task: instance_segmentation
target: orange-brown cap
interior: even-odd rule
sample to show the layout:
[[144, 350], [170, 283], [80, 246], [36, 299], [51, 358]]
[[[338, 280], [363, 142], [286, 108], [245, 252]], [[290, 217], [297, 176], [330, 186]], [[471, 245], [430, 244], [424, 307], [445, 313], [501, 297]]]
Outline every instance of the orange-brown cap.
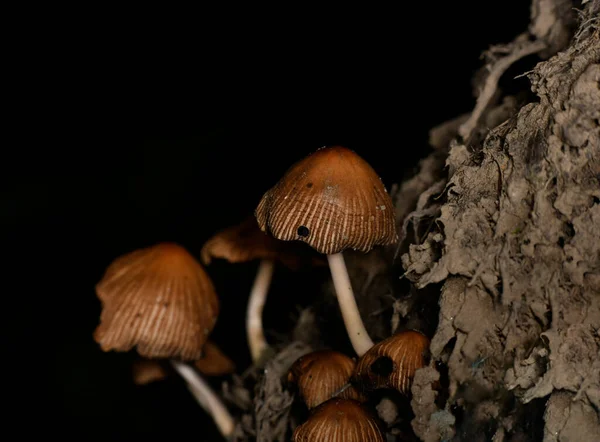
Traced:
[[325, 254], [337, 253], [349, 248], [367, 252], [377, 245], [388, 245], [397, 241], [395, 218], [392, 201], [379, 177], [369, 164], [354, 152], [341, 146], [322, 148], [293, 165], [276, 185], [265, 193], [255, 211], [255, 216], [262, 231], [269, 232], [276, 238], [282, 240], [302, 240], [319, 252]]
[[405, 394], [409, 392], [410, 387], [415, 371], [425, 365], [425, 355], [429, 346], [429, 339], [421, 333], [413, 330], [407, 330], [396, 334], [376, 344], [363, 355], [357, 362], [352, 379], [360, 386], [363, 391], [369, 391], [382, 388], [388, 388], [395, 389]]
[[[349, 357], [339, 352], [331, 350], [318, 350], [299, 357], [290, 368], [288, 375], [288, 382], [296, 385], [300, 396], [309, 409], [313, 408], [330, 399], [350, 382], [350, 378], [355, 367], [355, 361]], [[336, 397], [359, 400], [366, 400], [353, 386], [348, 386]]]
[[310, 260], [314, 264], [326, 264], [315, 256], [315, 252], [304, 244], [293, 244], [278, 240], [262, 231], [259, 227], [255, 216], [250, 216], [238, 225], [229, 227], [218, 232], [205, 243], [201, 250], [201, 258], [204, 265], [209, 265], [213, 258], [221, 258], [233, 263], [245, 262], [258, 259], [265, 259], [278, 260], [290, 269], [297, 269], [304, 263], [308, 264]]
[[384, 442], [385, 438], [377, 418], [357, 401], [346, 399], [334, 398], [313, 409], [307, 421], [296, 428], [292, 438], [293, 442], [332, 442], [336, 441], [351, 442]]
[[128, 351], [136, 346], [139, 354], [148, 358], [179, 358], [185, 360], [196, 360], [202, 356], [202, 349], [216, 322], [219, 311], [219, 303], [211, 280], [200, 264], [181, 246], [170, 243], [161, 243], [154, 246], [134, 251], [116, 259], [107, 269], [102, 279], [96, 286], [97, 297], [102, 301], [102, 311], [99, 325], [94, 332], [94, 338], [104, 351]]
[[203, 349], [203, 353], [202, 357], [194, 362], [194, 366], [203, 374], [209, 376], [221, 376], [233, 373], [236, 367], [233, 361], [226, 355], [223, 352], [216, 344], [209, 340], [206, 343]]

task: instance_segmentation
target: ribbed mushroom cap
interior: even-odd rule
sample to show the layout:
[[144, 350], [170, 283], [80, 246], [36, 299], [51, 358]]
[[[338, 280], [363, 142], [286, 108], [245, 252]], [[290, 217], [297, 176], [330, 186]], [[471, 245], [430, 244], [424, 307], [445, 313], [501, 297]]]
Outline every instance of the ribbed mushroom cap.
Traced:
[[429, 347], [429, 339], [418, 331], [407, 330], [396, 334], [376, 344], [363, 355], [357, 362], [352, 379], [364, 391], [368, 392], [376, 389], [385, 388], [395, 389], [405, 394], [409, 392], [412, 379], [416, 370], [425, 365], [425, 355]]
[[196, 360], [202, 356], [202, 349], [216, 322], [219, 311], [219, 303], [211, 280], [200, 264], [181, 246], [170, 243], [161, 243], [154, 246], [135, 251], [116, 259], [107, 269], [102, 279], [96, 286], [97, 297], [102, 301], [102, 311], [99, 325], [94, 332], [94, 338], [104, 351], [128, 351], [136, 346], [139, 354], [148, 358], [179, 358], [185, 360]]
[[202, 357], [194, 362], [194, 366], [203, 374], [209, 376], [221, 376], [233, 373], [236, 367], [234, 363], [216, 344], [209, 340], [206, 343], [203, 348], [203, 353]]
[[260, 229], [271, 234], [279, 240], [302, 240], [322, 254], [334, 254], [349, 248], [367, 252], [377, 245], [388, 245], [397, 241], [395, 218], [392, 201], [379, 177], [369, 164], [354, 152], [341, 146], [333, 146], [320, 149], [292, 166], [275, 186], [265, 193], [255, 211], [255, 215]]
[[[330, 399], [345, 386], [349, 383], [352, 374], [355, 366], [355, 361], [349, 357], [339, 352], [331, 350], [319, 350], [307, 354], [297, 359], [291, 367], [288, 373], [288, 382], [296, 385], [300, 396], [309, 409], [313, 408]], [[336, 397], [358, 400], [366, 400], [353, 386], [349, 386]]]
[[221, 258], [233, 263], [238, 263], [261, 259], [278, 260], [290, 269], [297, 269], [303, 264], [325, 264], [312, 249], [303, 244], [293, 244], [278, 240], [262, 231], [259, 227], [255, 216], [250, 216], [240, 224], [226, 228], [218, 232], [205, 242], [201, 250], [201, 258], [204, 265], [209, 265], [213, 258]]
[[385, 438], [377, 418], [356, 400], [334, 398], [313, 409], [307, 421], [296, 428], [292, 438], [293, 442], [384, 442]]

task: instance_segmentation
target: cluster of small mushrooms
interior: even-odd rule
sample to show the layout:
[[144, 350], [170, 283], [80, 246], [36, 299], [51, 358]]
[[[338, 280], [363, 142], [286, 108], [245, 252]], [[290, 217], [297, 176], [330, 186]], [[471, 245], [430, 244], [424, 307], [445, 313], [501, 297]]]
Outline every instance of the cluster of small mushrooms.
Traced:
[[418, 331], [404, 330], [376, 344], [371, 340], [362, 321], [354, 296], [343, 256], [346, 249], [368, 252], [375, 246], [395, 244], [397, 236], [392, 202], [379, 177], [367, 162], [351, 150], [340, 146], [322, 148], [293, 165], [276, 185], [264, 194], [253, 215], [239, 225], [219, 232], [204, 245], [201, 251], [203, 265], [181, 246], [171, 243], [162, 243], [126, 254], [113, 261], [95, 288], [102, 305], [100, 323], [93, 335], [103, 351], [129, 351], [135, 347], [140, 357], [134, 371], [136, 383], [143, 384], [166, 377], [168, 371], [160, 362], [168, 361], [184, 380], [197, 401], [212, 417], [224, 437], [230, 440], [236, 423], [229, 411], [202, 376], [229, 374], [236, 369], [231, 360], [208, 339], [217, 321], [220, 305], [214, 286], [205, 268], [213, 258], [221, 258], [233, 263], [254, 260], [261, 261], [249, 296], [246, 321], [248, 343], [253, 362], [260, 366], [269, 355], [269, 346], [263, 331], [262, 314], [276, 261], [294, 270], [303, 265], [329, 265], [339, 305], [347, 332], [358, 360], [333, 350], [317, 350], [302, 356], [289, 368], [288, 379], [310, 411], [309, 418], [295, 429], [292, 438], [294, 442], [333, 441], [385, 441], [384, 430], [380, 420], [363, 404], [374, 390], [385, 388], [408, 394], [414, 372], [425, 364], [424, 354], [429, 346], [429, 339]]

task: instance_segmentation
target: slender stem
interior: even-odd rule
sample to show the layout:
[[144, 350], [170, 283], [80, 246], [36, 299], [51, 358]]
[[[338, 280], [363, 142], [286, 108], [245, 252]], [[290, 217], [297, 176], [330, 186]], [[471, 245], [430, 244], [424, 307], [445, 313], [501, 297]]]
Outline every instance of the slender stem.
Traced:
[[230, 438], [234, 430], [234, 420], [223, 403], [209, 385], [191, 366], [179, 361], [171, 360], [172, 365], [183, 378], [187, 382], [188, 388], [193, 395], [206, 412], [211, 415], [221, 433], [226, 439]]
[[253, 363], [257, 363], [260, 360], [261, 356], [268, 345], [264, 332], [262, 318], [263, 314], [263, 310], [272, 278], [274, 267], [274, 261], [266, 259], [260, 261], [257, 272], [250, 294], [247, 308], [246, 323], [247, 339]]
[[326, 255], [327, 256], [338, 301], [348, 335], [354, 349], [358, 356], [362, 356], [367, 350], [371, 348], [374, 344], [369, 336], [361, 318], [352, 288], [350, 280], [342, 253]]

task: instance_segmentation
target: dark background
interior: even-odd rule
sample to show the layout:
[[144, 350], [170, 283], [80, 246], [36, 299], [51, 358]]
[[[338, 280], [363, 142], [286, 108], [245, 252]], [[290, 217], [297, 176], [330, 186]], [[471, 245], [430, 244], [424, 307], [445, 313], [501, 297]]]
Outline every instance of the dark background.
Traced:
[[[293, 162], [323, 145], [342, 144], [355, 150], [372, 164], [388, 188], [414, 172], [417, 160], [427, 154], [428, 129], [473, 108], [474, 102], [470, 80], [481, 64], [480, 53], [491, 44], [507, 42], [527, 27], [529, 13], [527, 1], [503, 1], [504, 9], [491, 9], [482, 2], [444, 2], [442, 7], [429, 2], [396, 10], [340, 12], [321, 21], [321, 11], [269, 11], [276, 19], [249, 20], [243, 15], [202, 16], [197, 23], [172, 32], [159, 23], [151, 23], [146, 31], [108, 40], [111, 29], [104, 29], [80, 47], [72, 44], [77, 35], [69, 34], [70, 46], [47, 56], [46, 70], [55, 74], [40, 77], [35, 108], [45, 121], [28, 129], [42, 139], [4, 153], [2, 209], [10, 267], [8, 278], [16, 282], [5, 296], [18, 302], [7, 314], [5, 344], [29, 358], [16, 370], [28, 374], [27, 393], [19, 394], [20, 407], [48, 420], [58, 432], [78, 434], [87, 439], [97, 436], [191, 435], [196, 440], [218, 440], [212, 423], [195, 404], [177, 377], [142, 388], [131, 383], [130, 366], [134, 354], [102, 353], [91, 337], [101, 310], [93, 288], [112, 259], [129, 251], [161, 241], [177, 241], [197, 256], [204, 241], [221, 228], [234, 224], [253, 211], [261, 196]], [[243, 322], [245, 302], [256, 267], [254, 263], [233, 266], [218, 262], [208, 268], [222, 300], [222, 312], [212, 338], [237, 362], [239, 373], [249, 365]], [[266, 326], [275, 332], [270, 339], [290, 329], [295, 306], [307, 304], [316, 291], [309, 277], [286, 285], [287, 272], [278, 272], [265, 314]], [[274, 289], [287, 292], [278, 299]]]

